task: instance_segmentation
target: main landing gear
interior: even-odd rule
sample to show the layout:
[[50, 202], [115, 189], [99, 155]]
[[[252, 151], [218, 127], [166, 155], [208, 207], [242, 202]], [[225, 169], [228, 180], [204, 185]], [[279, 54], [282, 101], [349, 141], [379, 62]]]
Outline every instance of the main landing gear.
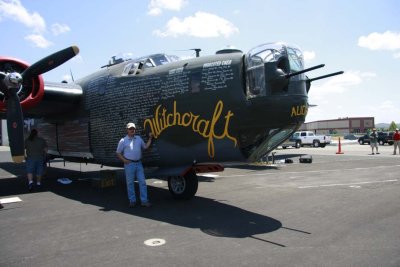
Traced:
[[173, 197], [177, 199], [184, 199], [186, 200], [191, 198], [196, 194], [198, 187], [198, 178], [195, 171], [191, 168], [185, 175], [181, 176], [172, 176], [168, 177], [168, 184], [169, 190]]

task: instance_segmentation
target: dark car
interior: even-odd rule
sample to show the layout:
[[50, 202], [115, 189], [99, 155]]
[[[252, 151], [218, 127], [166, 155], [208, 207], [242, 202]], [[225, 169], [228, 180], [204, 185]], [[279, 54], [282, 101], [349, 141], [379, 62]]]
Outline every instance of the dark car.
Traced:
[[389, 132], [388, 135], [387, 141], [389, 145], [393, 145], [394, 142], [393, 139], [394, 132]]
[[301, 146], [301, 141], [298, 139], [293, 137], [293, 135], [288, 139], [281, 145], [283, 149], [286, 149], [288, 147], [300, 148]]
[[358, 139], [357, 136], [356, 136], [353, 134], [347, 134], [349, 135], [345, 135], [343, 138], [346, 140], [357, 140]]
[[[384, 132], [378, 132], [378, 143], [381, 145], [383, 145], [387, 143], [390, 145], [394, 144], [393, 143], [393, 137], [392, 139], [393, 133], [391, 136], [390, 133]], [[366, 144], [370, 144], [370, 139], [369, 135], [363, 135], [365, 136], [361, 136], [358, 140], [358, 143], [361, 145]]]
[[369, 144], [370, 144], [370, 139], [369, 135], [364, 135], [358, 138], [358, 142], [360, 145]]

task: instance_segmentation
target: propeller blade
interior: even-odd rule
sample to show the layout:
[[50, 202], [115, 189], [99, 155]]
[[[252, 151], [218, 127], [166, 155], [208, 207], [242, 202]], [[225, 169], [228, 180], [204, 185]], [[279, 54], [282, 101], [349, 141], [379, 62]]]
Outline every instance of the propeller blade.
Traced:
[[9, 141], [10, 148], [11, 154], [13, 161], [17, 163], [21, 163], [24, 159], [25, 152], [24, 149], [23, 119], [22, 111], [18, 96], [17, 97], [17, 92], [16, 88], [12, 88], [14, 89], [8, 90], [6, 103], [7, 107], [6, 113], [7, 119], [7, 125]]
[[40, 75], [57, 67], [61, 65], [79, 53], [79, 48], [76, 46], [72, 46], [65, 49], [61, 50], [46, 57], [40, 60], [29, 67], [22, 73], [22, 76], [24, 80], [25, 81], [30, 78], [34, 76]]

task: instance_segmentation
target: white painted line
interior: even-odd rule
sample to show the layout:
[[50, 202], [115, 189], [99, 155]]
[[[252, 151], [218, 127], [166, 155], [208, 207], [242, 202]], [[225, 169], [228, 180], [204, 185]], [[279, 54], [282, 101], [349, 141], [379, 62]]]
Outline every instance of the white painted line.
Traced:
[[343, 186], [353, 186], [365, 184], [383, 183], [393, 182], [397, 182], [398, 181], [397, 179], [393, 179], [393, 180], [373, 181], [363, 182], [356, 183], [340, 184], [333, 184], [319, 185], [307, 186], [303, 186], [297, 187], [301, 189], [310, 188], [326, 187]]
[[160, 246], [165, 244], [167, 242], [163, 239], [159, 239], [155, 238], [156, 239], [149, 239], [145, 241], [144, 242], [145, 245], [150, 246]]
[[219, 177], [219, 175], [207, 173], [203, 174], [201, 174], [201, 176], [213, 178]]
[[23, 201], [18, 197], [13, 197], [9, 198], [6, 198], [0, 199], [0, 203], [3, 204], [18, 202]]
[[275, 175], [279, 174], [280, 175], [295, 174], [316, 173], [337, 172], [347, 171], [360, 170], [380, 169], [385, 168], [383, 169], [392, 168], [396, 168], [400, 167], [400, 165], [391, 165], [389, 166], [382, 166], [368, 167], [362, 168], [358, 167], [356, 168], [342, 169], [322, 170], [305, 171], [291, 172], [284, 172], [278, 173], [274, 172], [268, 173], [252, 173], [236, 175], [221, 175], [220, 177], [228, 178], [229, 177], [239, 177], [256, 176]]

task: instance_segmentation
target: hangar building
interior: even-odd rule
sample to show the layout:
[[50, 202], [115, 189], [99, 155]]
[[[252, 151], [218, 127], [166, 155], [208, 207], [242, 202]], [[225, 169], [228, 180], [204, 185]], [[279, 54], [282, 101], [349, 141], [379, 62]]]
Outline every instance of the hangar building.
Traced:
[[355, 134], [364, 133], [371, 129], [375, 126], [374, 117], [353, 117], [351, 118], [347, 117], [345, 118], [341, 118], [330, 120], [324, 120], [304, 123], [300, 128], [300, 130], [314, 131], [317, 134], [321, 134], [325, 135], [334, 134], [344, 135], [352, 133], [357, 133]]

